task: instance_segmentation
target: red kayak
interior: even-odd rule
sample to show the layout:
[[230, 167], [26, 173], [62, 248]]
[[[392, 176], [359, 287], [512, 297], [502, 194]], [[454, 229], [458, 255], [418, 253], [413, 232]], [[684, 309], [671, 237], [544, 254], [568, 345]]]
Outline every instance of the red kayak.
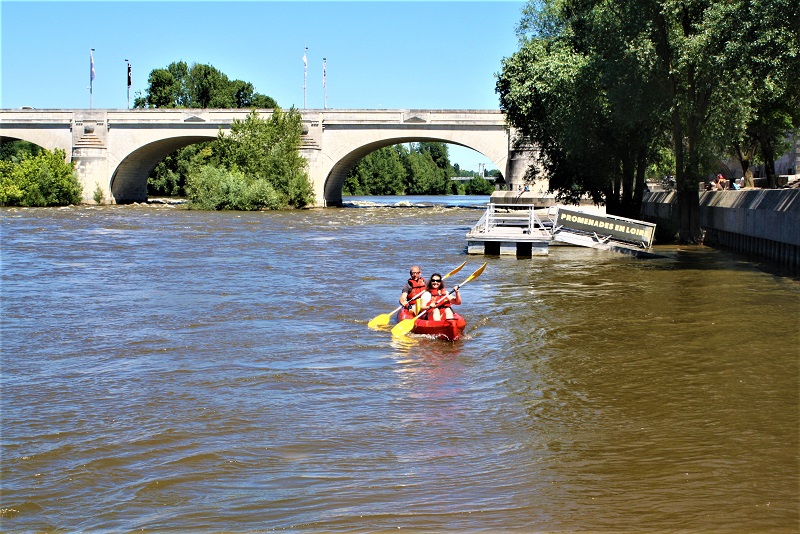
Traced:
[[[426, 320], [424, 316], [420, 318], [414, 323], [414, 327], [411, 332], [417, 334], [423, 334], [435, 336], [437, 338], [452, 341], [459, 339], [466, 325], [465, 319], [454, 311], [454, 318], [450, 320], [439, 320], [441, 321]], [[415, 318], [415, 314], [404, 308], [398, 312], [398, 322], [402, 320]]]

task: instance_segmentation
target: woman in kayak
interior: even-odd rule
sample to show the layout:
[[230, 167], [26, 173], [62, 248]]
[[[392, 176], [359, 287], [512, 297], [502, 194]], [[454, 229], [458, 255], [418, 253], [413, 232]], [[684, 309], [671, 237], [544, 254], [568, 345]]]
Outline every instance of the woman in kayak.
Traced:
[[442, 276], [438, 273], [433, 273], [427, 285], [427, 290], [420, 298], [423, 308], [429, 308], [428, 312], [426, 316], [428, 320], [441, 321], [444, 314], [444, 319], [453, 319], [454, 317], [451, 305], [461, 305], [461, 300], [458, 286], [455, 286], [454, 295], [450, 296], [444, 286]]

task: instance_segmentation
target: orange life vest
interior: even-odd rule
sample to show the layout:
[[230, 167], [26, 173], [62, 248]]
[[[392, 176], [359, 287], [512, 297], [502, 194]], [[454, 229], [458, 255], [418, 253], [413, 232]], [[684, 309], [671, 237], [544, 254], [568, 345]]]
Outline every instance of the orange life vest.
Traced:
[[411, 288], [406, 297], [409, 302], [415, 297], [423, 293], [426, 289], [426, 284], [423, 278], [421, 276], [418, 280], [408, 279], [408, 286]]
[[439, 304], [434, 307], [436, 308], [443, 309], [452, 307], [449, 298], [442, 298], [449, 293], [446, 289], [435, 289], [430, 291], [431, 295], [431, 300], [428, 305], [435, 304], [438, 300]]

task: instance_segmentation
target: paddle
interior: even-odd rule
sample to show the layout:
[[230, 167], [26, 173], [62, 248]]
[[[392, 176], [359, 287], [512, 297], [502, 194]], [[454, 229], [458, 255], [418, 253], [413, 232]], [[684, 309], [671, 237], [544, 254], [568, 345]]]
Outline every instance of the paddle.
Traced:
[[[385, 326], [389, 324], [392, 316], [400, 310], [404, 306], [400, 306], [389, 313], [382, 314], [374, 318], [368, 323], [368, 327], [373, 328], [379, 326]], [[466, 264], [465, 260], [461, 265], [454, 269], [450, 272], [442, 277], [444, 279], [449, 277], [459, 272]], [[411, 302], [419, 298], [418, 296], [408, 301]]]
[[[416, 322], [427, 310], [423, 310], [413, 318], [403, 320], [393, 327], [391, 331], [393, 336], [397, 337], [401, 337], [406, 335], [413, 329]], [[465, 280], [460, 285], [456, 285], [448, 294], [454, 293], [456, 289], [458, 289], [470, 281], [480, 276], [488, 263], [485, 263], [473, 273]], [[447, 297], [447, 295], [439, 298], [434, 304], [437, 304]]]

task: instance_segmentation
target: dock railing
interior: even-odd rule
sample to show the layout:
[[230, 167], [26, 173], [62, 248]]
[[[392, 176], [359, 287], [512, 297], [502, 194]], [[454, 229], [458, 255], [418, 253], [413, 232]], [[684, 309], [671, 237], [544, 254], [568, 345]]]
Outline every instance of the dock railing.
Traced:
[[490, 203], [480, 219], [470, 231], [470, 235], [476, 236], [481, 235], [485, 237], [508, 237], [513, 238], [523, 236], [550, 240], [553, 221], [548, 213], [547, 222], [543, 222], [537, 214], [534, 206], [524, 206], [508, 204], [498, 204]]

